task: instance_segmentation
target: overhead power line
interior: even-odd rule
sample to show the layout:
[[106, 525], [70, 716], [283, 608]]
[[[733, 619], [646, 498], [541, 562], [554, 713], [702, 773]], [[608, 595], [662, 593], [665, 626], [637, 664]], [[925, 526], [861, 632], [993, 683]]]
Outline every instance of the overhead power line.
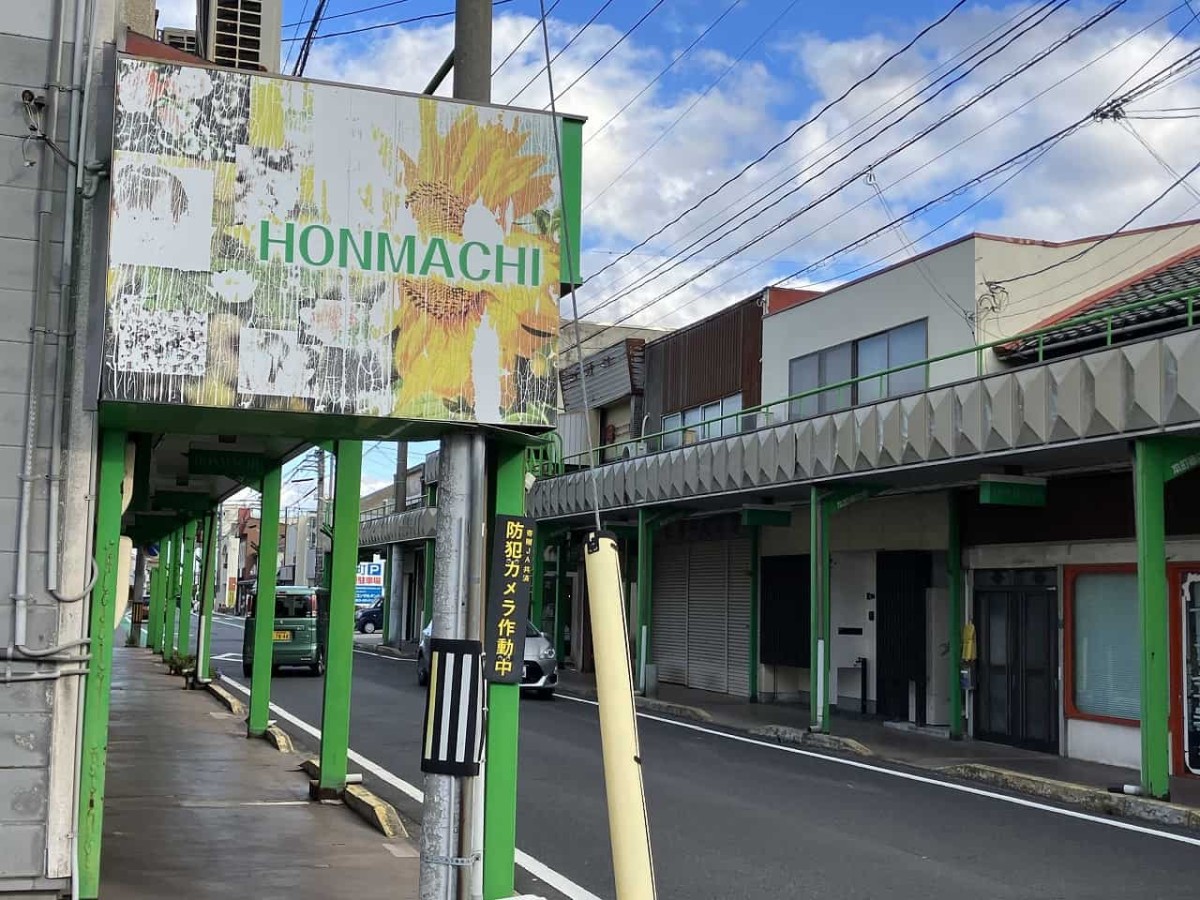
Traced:
[[[883, 164], [977, 104], [1003, 86], [1030, 69], [1057, 50], [1092, 27], [1128, 0], [1118, 0], [1087, 20], [981, 91], [906, 139], [899, 145], [855, 172], [832, 188], [738, 246], [719, 261], [703, 268], [690, 277], [700, 277], [730, 258], [757, 244], [803, 214], [817, 207], [863, 177], [867, 170]], [[593, 310], [606, 306], [649, 284], [683, 264], [690, 258], [764, 215], [888, 131], [900, 124], [1034, 28], [1070, 0], [1058, 0], [1057, 4], [1032, 24], [1021, 23], [1024, 29], [1008, 37], [1008, 42], [982, 58], [871, 137], [860, 142], [841, 157], [783, 193], [769, 204], [757, 208], [753, 214], [739, 223], [730, 226], [731, 219], [711, 230], [695, 241], [667, 265], [638, 284], [619, 292], [596, 306]], [[707, 238], [712, 238], [689, 255], [685, 254]], [[748, 208], [740, 211], [737, 216], [748, 212]], [[712, 236], [726, 226], [725, 232]]]
[[904, 45], [886, 58], [867, 74], [858, 79], [836, 98], [828, 102], [781, 140], [775, 143], [759, 156], [745, 165], [737, 172], [672, 219], [633, 246], [624, 254], [609, 262], [592, 276], [594, 278], [617, 265], [629, 255], [643, 247], [714, 197], [772, 155], [778, 149], [791, 141], [806, 128], [817, 121], [834, 106], [843, 101], [866, 83], [891, 62], [908, 50], [920, 39], [947, 19], [964, 4], [965, 0], [958, 0], [949, 10], [936, 20], [922, 29]]
[[[517, 43], [501, 62], [492, 70], [493, 77], [507, 64], [508, 64], [525, 43], [536, 33], [541, 23], [540, 19], [534, 23], [534, 24]], [[555, 0], [547, 10], [547, 15], [555, 9], [562, 0]]]
[[652, 6], [608, 48], [565, 88], [560, 91], [556, 99], [560, 101], [568, 92], [576, 86], [627, 39], [664, 4], [666, 0], [655, 0]]
[[[1068, 136], [1096, 119], [1096, 113], [1092, 112], [1018, 154], [861, 237], [835, 250], [818, 260], [775, 281], [771, 286], [781, 286], [825, 265], [830, 261], [865, 244], [898, 225], [910, 220], [1016, 165], [1026, 168]], [[1159, 79], [1177, 74], [1183, 65], [1194, 65], [1200, 49], [1185, 55], [1124, 96], [1123, 100], [1132, 99], [1151, 89]], [[600, 330], [598, 334], [623, 323], [693, 282], [694, 275], [676, 287], [661, 294], [653, 300], [625, 314]], [[773, 257], [780, 255], [810, 237], [812, 232], [781, 249]], [[1113, 47], [1086, 64], [1076, 74], [1118, 48]], [[932, 159], [908, 174], [905, 179], [934, 161]], [[737, 254], [727, 254], [727, 260]], [[1183, 177], [1187, 177], [1193, 172], [1187, 172]]]
[[[597, 19], [611, 4], [614, 0], [606, 0], [592, 15], [571, 37], [560, 50], [556, 52], [550, 62], [555, 61], [568, 49], [572, 46], [575, 42]], [[549, 70], [547, 65], [543, 65], [530, 78], [521, 89], [516, 92], [508, 101], [508, 105], [512, 105], [528, 88], [532, 86], [541, 75]], [[542, 26], [544, 20], [539, 20], [539, 24], [534, 28]]]
[[[397, 6], [412, 1], [410, 0], [388, 0], [388, 2], [380, 3], [372, 6], [362, 7], [323, 17], [323, 22], [358, 15], [377, 10]], [[304, 12], [302, 18], [294, 22], [283, 25], [282, 29], [297, 28], [310, 24], [312, 19], [303, 19]]]
[[[324, 40], [352, 35], [419, 22], [453, 17], [455, 13], [454, 9], [449, 11], [429, 14], [402, 19], [390, 22], [376, 23], [357, 28], [318, 35], [313, 40]], [[493, 0], [493, 8], [513, 2], [514, 0]], [[293, 43], [302, 39], [294, 37], [284, 39], [282, 43]]]
[[585, 140], [585, 144], [595, 139], [601, 134], [618, 118], [624, 113], [652, 87], [656, 84], [680, 61], [684, 58], [735, 9], [739, 6], [742, 0], [733, 0], [685, 49], [671, 59], [665, 67], [647, 83], [611, 117]]

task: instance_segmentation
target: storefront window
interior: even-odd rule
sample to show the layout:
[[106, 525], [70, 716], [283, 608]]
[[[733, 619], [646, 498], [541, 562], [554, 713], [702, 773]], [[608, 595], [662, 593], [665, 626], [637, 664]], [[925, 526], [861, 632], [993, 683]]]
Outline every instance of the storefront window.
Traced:
[[1140, 669], [1137, 576], [1131, 572], [1085, 572], [1075, 577], [1073, 597], [1073, 676], [1075, 709], [1084, 714], [1134, 720], [1140, 719]]

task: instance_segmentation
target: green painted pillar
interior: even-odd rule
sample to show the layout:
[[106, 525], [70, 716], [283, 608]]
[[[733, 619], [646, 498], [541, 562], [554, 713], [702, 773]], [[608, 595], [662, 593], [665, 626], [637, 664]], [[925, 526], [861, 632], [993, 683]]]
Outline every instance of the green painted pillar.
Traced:
[[814, 484], [810, 493], [810, 729], [824, 733], [829, 732], [829, 622], [830, 560], [828, 544], [829, 530], [829, 510], [822, 490]]
[[264, 476], [261, 488], [260, 533], [257, 570], [256, 599], [253, 610], [251, 693], [247, 729], [248, 737], [261, 737], [268, 727], [271, 689], [273, 650], [274, 602], [276, 590], [281, 483], [281, 469], [276, 465]]
[[948, 494], [948, 533], [947, 566], [949, 614], [948, 619], [948, 650], [947, 659], [949, 682], [949, 708], [948, 712], [950, 736], [954, 741], [963, 737], [963, 695], [961, 673], [961, 660], [964, 601], [961, 538], [959, 525], [958, 498], [956, 492], [952, 491]]
[[560, 667], [564, 664], [565, 648], [565, 608], [569, 538], [569, 533], [559, 541], [557, 549], [555, 593], [555, 626], [554, 643], [557, 657]]
[[[484, 900], [501, 900], [515, 895], [514, 882], [520, 685], [489, 683], [486, 748], [484, 845], [483, 872]], [[525, 510], [524, 447], [492, 442], [497, 463], [495, 467], [495, 515], [523, 515]]]
[[84, 683], [83, 718], [79, 781], [79, 815], [77, 841], [80, 897], [93, 900], [99, 896], [102, 825], [104, 799], [115, 610], [118, 590], [127, 589], [118, 583], [126, 435], [121, 431], [105, 430], [101, 433], [97, 506], [95, 525], [95, 557], [99, 572], [92, 592], [89, 614], [90, 661]]
[[653, 663], [652, 648], [653, 558], [655, 526], [652, 514], [644, 509], [639, 509], [637, 524], [637, 573], [638, 623], [635, 638], [637, 653], [635, 680], [638, 690], [644, 692], [646, 688], [646, 666]]
[[330, 585], [326, 658], [320, 749], [320, 775], [313, 798], [339, 796], [344, 792], [346, 783], [349, 735], [354, 621], [358, 552], [359, 518], [362, 460], [362, 442], [354, 440], [343, 440], [335, 443], [334, 453], [336, 462], [331, 563], [329, 570]]
[[165, 585], [164, 605], [165, 609], [161, 649], [164, 660], [170, 657], [174, 652], [175, 647], [177, 607], [183, 529], [181, 528], [172, 533], [170, 544], [171, 552], [170, 564]]
[[183, 546], [179, 615], [178, 622], [178, 653], [182, 658], [191, 654], [191, 605], [196, 592], [195, 577], [195, 560], [196, 538], [199, 523], [194, 520], [189, 522], [186, 528]]
[[153, 651], [158, 648], [161, 631], [161, 622], [162, 608], [161, 595], [163, 568], [165, 557], [165, 542], [160, 542], [158, 563], [150, 574], [150, 601], [147, 618], [146, 648]]
[[761, 528], [757, 525], [748, 525], [749, 539], [750, 622], [749, 627], [749, 697], [751, 702], [758, 702], [760, 638], [760, 546]]
[[217, 526], [217, 516], [215, 512], [206, 516], [202, 560], [200, 611], [198, 629], [196, 681], [206, 684], [209, 679], [209, 667], [211, 652], [212, 621], [215, 598], [215, 573]]
[[1169, 710], [1170, 704], [1168, 598], [1166, 563], [1164, 505], [1164, 485], [1166, 477], [1162, 447], [1155, 439], [1140, 439], [1135, 444], [1134, 455], [1135, 516], [1138, 564], [1137, 568], [1141, 649], [1141, 785], [1145, 795], [1165, 799], [1169, 797]]

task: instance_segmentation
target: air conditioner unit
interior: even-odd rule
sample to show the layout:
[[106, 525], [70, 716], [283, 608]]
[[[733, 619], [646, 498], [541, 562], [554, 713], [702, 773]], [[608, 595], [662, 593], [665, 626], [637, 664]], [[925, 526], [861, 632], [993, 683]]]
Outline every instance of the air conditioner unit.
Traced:
[[646, 441], [637, 441], [633, 446], [633, 455], [638, 456], [643, 456], [648, 454], [648, 445]]

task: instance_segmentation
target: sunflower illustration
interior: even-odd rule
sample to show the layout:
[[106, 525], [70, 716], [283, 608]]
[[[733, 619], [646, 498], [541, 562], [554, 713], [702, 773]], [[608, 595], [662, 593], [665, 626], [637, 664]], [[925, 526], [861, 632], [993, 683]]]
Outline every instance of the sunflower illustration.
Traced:
[[[418, 279], [401, 277], [396, 282], [391, 328], [394, 334], [394, 366], [400, 382], [394, 397], [394, 415], [421, 417], [470, 417], [475, 410], [474, 378], [500, 379], [502, 404], [507, 410], [520, 405], [515, 377], [518, 358], [545, 358], [545, 346], [557, 333], [558, 311], [549, 283], [540, 289], [508, 284], [457, 284], [433, 277]], [[423, 242], [435, 237], [462, 242], [468, 210], [478, 203], [490, 212], [504, 233], [504, 248], [531, 254], [539, 249], [543, 276], [558, 272], [559, 247], [553, 236], [526, 229], [521, 223], [535, 220], [534, 214], [552, 199], [553, 175], [542, 172], [548, 162], [543, 154], [526, 148], [530, 135], [518, 127], [496, 122], [480, 123], [478, 109], [465, 106], [443, 136], [438, 126], [436, 102], [420, 101], [421, 146], [415, 160], [398, 147], [394, 151], [402, 166], [403, 200]], [[472, 352], [479, 326], [485, 313], [501, 347], [499, 372], [473, 373]]]

